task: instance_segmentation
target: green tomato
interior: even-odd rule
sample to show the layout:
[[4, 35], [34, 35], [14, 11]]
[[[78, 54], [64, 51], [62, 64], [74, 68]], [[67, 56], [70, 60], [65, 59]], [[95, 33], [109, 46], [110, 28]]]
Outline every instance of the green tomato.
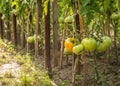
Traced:
[[73, 16], [70, 16], [66, 17], [64, 22], [70, 24], [73, 22], [74, 22], [74, 20]]
[[80, 44], [75, 46], [74, 46], [72, 51], [73, 51], [74, 54], [79, 55], [82, 53], [84, 48], [82, 44]]
[[27, 38], [27, 42], [30, 44], [33, 44], [35, 40], [34, 37], [35, 36], [30, 36]]
[[88, 52], [89, 51], [90, 52], [94, 52], [95, 51], [97, 47], [97, 43], [95, 39], [93, 38], [84, 38], [81, 42], [81, 43], [84, 47], [86, 52], [87, 51]]
[[71, 55], [73, 53], [70, 51], [66, 48], [64, 48], [64, 54], [67, 55]]
[[59, 20], [60, 23], [64, 23], [64, 17], [60, 17]]
[[100, 42], [97, 43], [97, 47], [96, 51], [101, 52], [107, 51], [106, 50], [107, 48], [105, 44], [106, 43]]
[[104, 36], [103, 38], [102, 36], [102, 41], [106, 46], [106, 48], [108, 48], [112, 45], [112, 41], [110, 37], [106, 36]]

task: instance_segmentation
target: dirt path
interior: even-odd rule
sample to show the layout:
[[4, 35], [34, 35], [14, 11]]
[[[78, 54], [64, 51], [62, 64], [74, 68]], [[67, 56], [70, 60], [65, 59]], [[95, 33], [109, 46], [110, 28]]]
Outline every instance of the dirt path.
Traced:
[[14, 58], [9, 58], [11, 57], [15, 57], [9, 53], [5, 51], [3, 51], [5, 50], [0, 47], [0, 86], [4, 86], [6, 84], [2, 82], [3, 78], [7, 77], [8, 79], [8, 77], [15, 78], [19, 77], [20, 75], [19, 76], [20, 72], [20, 66], [16, 61], [15, 63]]
[[20, 51], [18, 52], [16, 52], [13, 46], [13, 45], [9, 44], [11, 45], [5, 43], [0, 40], [0, 86], [56, 86], [51, 84], [53, 84], [53, 83], [49, 78], [45, 71], [46, 70], [42, 70], [41, 66], [37, 64], [36, 63], [32, 56], [30, 56], [26, 54], [21, 53]]

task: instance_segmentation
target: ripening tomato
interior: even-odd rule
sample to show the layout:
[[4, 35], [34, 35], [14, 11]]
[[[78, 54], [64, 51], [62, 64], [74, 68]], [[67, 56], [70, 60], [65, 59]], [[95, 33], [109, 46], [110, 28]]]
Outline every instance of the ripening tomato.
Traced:
[[67, 55], [71, 55], [72, 53], [72, 51], [70, 51], [66, 48], [64, 48], [64, 54]]
[[93, 38], [84, 38], [81, 42], [81, 43], [84, 47], [86, 52], [87, 51], [88, 52], [89, 51], [90, 52], [94, 52], [95, 51], [97, 47], [97, 43], [95, 39]]
[[82, 44], [80, 44], [75, 46], [74, 46], [72, 51], [73, 51], [74, 54], [79, 55], [82, 53], [84, 48]]
[[73, 43], [72, 43], [69, 41], [65, 41], [65, 48], [69, 50], [70, 51], [72, 51], [73, 47]]
[[65, 41], [64, 45], [66, 49], [67, 48], [69, 51], [72, 51], [73, 47], [74, 46], [78, 44], [78, 40], [74, 38], [67, 38]]
[[67, 41], [71, 41], [69, 42], [73, 43], [74, 46], [78, 44], [79, 43], [78, 39], [74, 38], [69, 38], [65, 40]]

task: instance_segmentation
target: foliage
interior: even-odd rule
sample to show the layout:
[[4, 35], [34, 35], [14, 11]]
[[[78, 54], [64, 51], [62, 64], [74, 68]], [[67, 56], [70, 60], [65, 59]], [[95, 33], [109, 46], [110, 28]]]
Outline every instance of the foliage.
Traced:
[[69, 86], [70, 85], [70, 81], [68, 80], [64, 80], [63, 82], [62, 80], [62, 84], [61, 82], [59, 86]]

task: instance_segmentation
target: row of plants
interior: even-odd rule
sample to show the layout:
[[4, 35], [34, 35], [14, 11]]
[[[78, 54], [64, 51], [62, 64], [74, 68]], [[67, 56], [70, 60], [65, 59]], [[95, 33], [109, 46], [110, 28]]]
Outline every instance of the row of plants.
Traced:
[[[4, 26], [2, 23], [1, 26], [1, 37], [5, 38], [11, 41], [16, 45], [18, 40], [18, 46], [19, 46], [23, 49], [25, 48], [28, 54], [32, 49], [34, 53], [35, 51], [35, 57], [37, 57], [39, 51], [43, 56], [43, 51], [45, 54], [45, 62], [47, 66], [46, 66], [51, 75], [52, 73], [52, 68], [50, 63], [53, 59], [53, 64], [55, 67], [58, 66], [61, 68], [63, 67], [63, 57], [64, 57], [63, 53], [67, 54], [68, 55], [74, 54], [80, 57], [81, 56], [85, 54], [84, 53], [92, 52], [90, 53], [104, 53], [107, 57], [111, 52], [109, 49], [111, 46], [114, 51], [115, 55], [116, 56], [112, 57], [116, 59], [116, 63], [119, 63], [118, 53], [118, 49], [120, 32], [119, 27], [120, 29], [120, 4], [119, 0], [101, 0], [103, 1], [97, 0], [60, 0], [62, 1], [54, 0], [41, 0], [41, 2], [38, 0], [8, 0], [4, 1], [0, 1], [0, 14], [2, 15], [0, 19], [4, 22]], [[76, 62], [78, 58], [77, 58], [73, 56], [73, 64], [72, 62], [73, 69], [76, 68]], [[17, 27], [17, 32], [14, 26], [15, 23], [11, 21], [12, 19], [12, 14], [14, 18], [13, 20], [14, 20], [16, 15]], [[53, 57], [50, 57], [50, 49], [53, 49], [53, 54], [52, 52]], [[49, 46], [51, 42], [53, 46]], [[73, 75], [73, 80], [74, 78], [74, 72], [72, 73]], [[74, 79], [73, 81], [73, 86], [74, 86]], [[61, 49], [58, 48], [60, 47]], [[59, 54], [60, 51], [60, 56]], [[109, 60], [111, 59], [106, 59]]]

